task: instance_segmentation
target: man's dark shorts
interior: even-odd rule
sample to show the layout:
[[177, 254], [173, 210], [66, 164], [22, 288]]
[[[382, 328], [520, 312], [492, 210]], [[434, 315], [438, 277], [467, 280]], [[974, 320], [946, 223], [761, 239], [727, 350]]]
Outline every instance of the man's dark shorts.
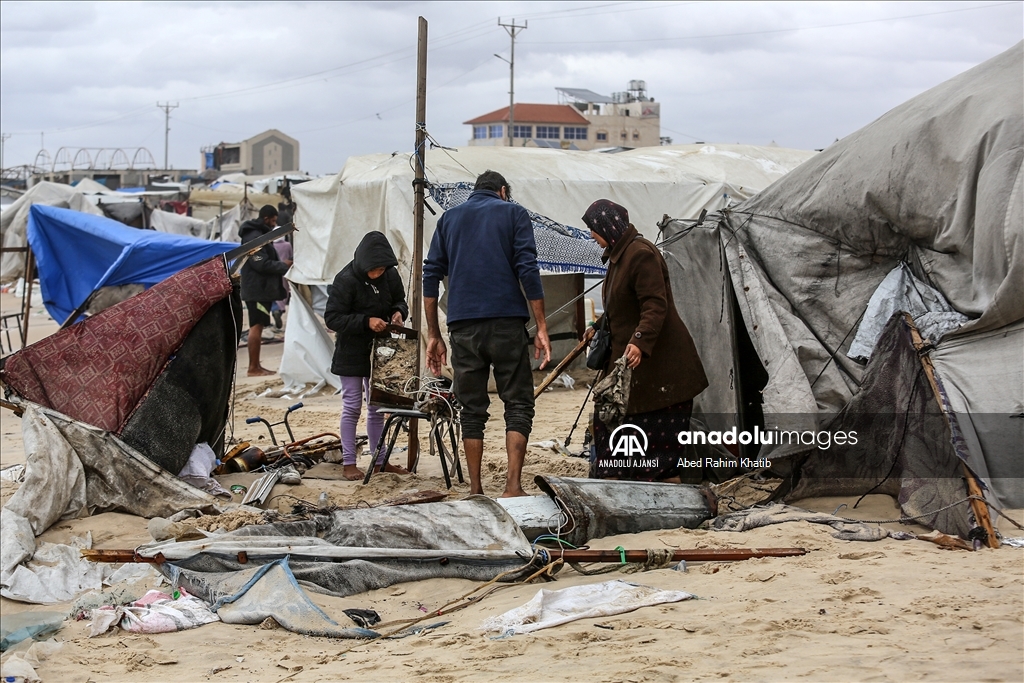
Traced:
[[267, 302], [245, 301], [248, 313], [249, 327], [257, 325], [266, 326], [271, 325], [270, 312], [274, 302]]
[[489, 398], [487, 388], [491, 366], [493, 370], [498, 393], [503, 402], [506, 431], [515, 431], [528, 437], [531, 431], [534, 414], [533, 378], [529, 350], [529, 339], [523, 318], [488, 318], [454, 322], [449, 327], [452, 366], [454, 371], [454, 391], [462, 407], [461, 421], [463, 437], [469, 439], [482, 439], [488, 416]]

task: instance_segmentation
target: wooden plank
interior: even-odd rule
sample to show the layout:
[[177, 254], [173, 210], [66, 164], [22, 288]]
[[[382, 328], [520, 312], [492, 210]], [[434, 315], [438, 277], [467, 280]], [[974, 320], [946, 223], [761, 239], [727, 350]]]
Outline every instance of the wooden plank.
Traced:
[[[910, 315], [904, 312], [905, 319], [911, 331], [912, 343], [919, 356], [925, 374], [928, 380], [939, 408], [951, 429], [947, 413], [942, 401], [933, 365], [929, 355], [922, 353], [925, 344]], [[987, 537], [987, 545], [991, 548], [999, 548], [1001, 544], [996, 535], [989, 513], [987, 504], [981, 500], [971, 499], [970, 504], [978, 525], [985, 530]], [[975, 476], [965, 462], [961, 461], [961, 465], [965, 476], [969, 495], [984, 498], [983, 493]]]

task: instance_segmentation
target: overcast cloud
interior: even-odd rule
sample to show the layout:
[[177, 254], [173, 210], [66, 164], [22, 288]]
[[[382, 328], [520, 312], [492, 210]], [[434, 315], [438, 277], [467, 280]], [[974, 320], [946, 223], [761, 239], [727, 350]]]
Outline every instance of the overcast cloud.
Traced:
[[508, 104], [508, 65], [492, 55], [509, 56], [509, 39], [497, 18], [529, 21], [516, 44], [516, 102], [555, 103], [557, 86], [585, 87], [606, 94], [625, 89], [630, 78], [646, 80], [650, 94], [662, 103], [662, 133], [680, 144], [695, 141], [762, 144], [818, 149], [860, 128], [903, 101], [1015, 45], [1024, 35], [1024, 4], [1016, 2], [697, 3], [693, 2], [223, 3], [0, 3], [0, 129], [7, 135], [3, 162], [7, 166], [33, 162], [45, 131], [45, 146], [52, 155], [60, 147], [146, 147], [162, 162], [164, 119], [155, 102], [181, 103], [171, 114], [170, 161], [175, 168], [196, 168], [201, 145], [241, 140], [273, 126], [300, 140], [303, 169], [313, 173], [337, 172], [351, 155], [413, 148], [417, 15], [429, 20], [427, 128], [438, 141], [451, 146], [466, 145], [470, 130], [461, 122]]

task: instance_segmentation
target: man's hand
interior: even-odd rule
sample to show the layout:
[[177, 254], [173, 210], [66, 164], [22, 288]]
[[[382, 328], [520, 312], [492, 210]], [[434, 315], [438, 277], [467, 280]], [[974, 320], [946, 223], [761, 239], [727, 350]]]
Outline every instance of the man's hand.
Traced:
[[624, 355], [627, 360], [628, 367], [632, 369], [637, 367], [640, 363], [642, 359], [642, 352], [635, 344], [627, 344]]
[[429, 370], [436, 376], [441, 377], [442, 367], [447, 363], [447, 349], [443, 341], [440, 336], [432, 336], [428, 339], [427, 350], [427, 365]]
[[402, 326], [403, 324], [403, 317], [401, 311], [395, 311], [391, 318], [391, 322], [393, 325]]
[[547, 331], [538, 329], [535, 335], [534, 341], [535, 351], [535, 359], [540, 359], [542, 352], [544, 359], [538, 369], [542, 370], [547, 366], [551, 359], [551, 348], [548, 336]]
[[387, 322], [380, 318], [372, 317], [369, 320], [369, 326], [372, 331], [378, 333], [383, 332], [387, 327]]
[[583, 341], [590, 342], [596, 334], [596, 330], [593, 326], [589, 326], [583, 336]]

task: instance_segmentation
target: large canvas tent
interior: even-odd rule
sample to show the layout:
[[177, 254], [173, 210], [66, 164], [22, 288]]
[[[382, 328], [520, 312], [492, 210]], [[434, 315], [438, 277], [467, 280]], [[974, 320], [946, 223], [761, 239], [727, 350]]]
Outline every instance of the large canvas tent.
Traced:
[[792, 474], [793, 496], [862, 494], [871, 490], [896, 495], [904, 511], [941, 530], [967, 535], [972, 529], [960, 462], [982, 480], [989, 503], [1014, 508], [1024, 506], [1024, 315], [1024, 212], [1021, 168], [1024, 157], [1023, 43], [905, 103], [821, 153], [753, 198], [696, 226], [690, 221], [673, 221], [665, 245], [675, 288], [709, 293], [699, 301], [677, 296], [681, 314], [694, 335], [712, 383], [695, 408], [717, 426], [817, 427], [821, 421], [835, 429], [854, 425], [872, 434], [857, 449], [804, 448]]
[[[666, 214], [689, 218], [750, 197], [816, 153], [781, 148], [734, 145], [684, 145], [633, 150], [615, 155], [547, 149], [466, 147], [457, 150], [433, 149], [426, 152], [426, 178], [433, 186], [423, 229], [428, 244], [445, 201], [437, 196], [473, 182], [478, 174], [488, 169], [500, 171], [512, 185], [514, 199], [535, 214], [534, 222], [564, 226], [566, 234], [583, 226], [581, 217], [591, 202], [607, 197], [628, 207], [632, 222], [649, 238], [658, 239], [658, 224]], [[413, 172], [409, 154], [379, 154], [350, 158], [340, 173], [292, 187], [296, 205], [295, 262], [287, 277], [293, 282], [314, 287], [326, 285], [347, 264], [364, 233], [373, 230], [383, 232], [395, 248], [401, 273], [408, 286], [412, 253]], [[310, 333], [317, 321], [303, 306], [301, 326], [288, 325], [281, 371], [287, 383], [338, 382], [320, 364], [330, 357], [329, 337]], [[544, 277], [549, 314], [577, 293], [576, 279], [564, 274]], [[551, 324], [552, 334], [575, 334], [576, 326], [571, 310]], [[562, 273], [595, 272], [577, 259], [567, 258], [558, 266], [547, 266]], [[556, 357], [573, 346], [571, 339], [554, 348]]]

